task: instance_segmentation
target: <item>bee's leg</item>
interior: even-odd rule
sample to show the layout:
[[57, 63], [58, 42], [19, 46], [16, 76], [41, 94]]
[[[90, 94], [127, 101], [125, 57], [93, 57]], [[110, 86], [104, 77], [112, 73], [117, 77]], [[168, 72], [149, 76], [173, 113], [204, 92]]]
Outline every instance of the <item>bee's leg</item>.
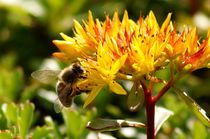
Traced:
[[88, 78], [84, 75], [79, 76], [80, 79], [84, 79]]

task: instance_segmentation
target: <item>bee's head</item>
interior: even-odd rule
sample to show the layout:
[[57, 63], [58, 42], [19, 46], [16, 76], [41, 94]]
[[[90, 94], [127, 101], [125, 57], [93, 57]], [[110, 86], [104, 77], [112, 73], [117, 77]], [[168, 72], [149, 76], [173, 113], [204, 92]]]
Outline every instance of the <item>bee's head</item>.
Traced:
[[72, 69], [75, 74], [80, 75], [84, 73], [84, 69], [79, 63], [75, 63], [72, 65]]

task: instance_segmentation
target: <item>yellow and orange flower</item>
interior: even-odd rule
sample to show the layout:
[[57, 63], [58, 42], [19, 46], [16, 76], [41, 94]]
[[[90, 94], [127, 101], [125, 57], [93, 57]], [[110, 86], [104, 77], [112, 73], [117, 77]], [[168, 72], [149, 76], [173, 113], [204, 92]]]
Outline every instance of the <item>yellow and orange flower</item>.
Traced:
[[86, 106], [95, 98], [102, 88], [106, 85], [108, 85], [108, 86], [112, 92], [113, 92], [120, 95], [126, 95], [126, 91], [122, 88], [120, 84], [115, 81], [116, 77], [116, 75], [125, 63], [127, 56], [127, 54], [123, 55], [123, 56], [116, 59], [111, 55], [109, 47], [105, 43], [102, 47], [102, 44], [99, 44], [97, 51], [97, 60], [95, 61], [90, 60], [90, 59], [82, 61], [81, 60], [81, 64], [86, 70], [86, 79], [78, 84], [79, 89], [80, 88], [83, 88], [84, 86], [89, 85], [88, 88], [92, 87], [91, 88], [92, 91], [91, 91], [84, 105], [85, 106]]
[[171, 13], [169, 13], [166, 19], [160, 27], [155, 17], [152, 11], [151, 11], [146, 18], [140, 17], [138, 21], [134, 22], [133, 20], [129, 19], [127, 11], [125, 11], [122, 21], [120, 21], [117, 10], [114, 14], [113, 19], [110, 19], [108, 15], [103, 23], [98, 19], [94, 20], [91, 12], [89, 11], [88, 16], [88, 20], [83, 22], [83, 26], [75, 20], [74, 25], [75, 37], [69, 37], [61, 32], [61, 35], [64, 40], [54, 40], [53, 43], [58, 47], [61, 52], [57, 52], [52, 55], [63, 61], [79, 61], [86, 71], [86, 79], [78, 83], [78, 88], [88, 87], [91, 91], [85, 103], [85, 106], [89, 104], [97, 95], [104, 86], [108, 85], [111, 91], [117, 94], [126, 94], [126, 92], [116, 80], [118, 79], [118, 74], [123, 74], [132, 76], [135, 78], [148, 74], [164, 67], [170, 62], [178, 65], [180, 71], [188, 67], [189, 72], [200, 68], [208, 66], [210, 61], [210, 28], [206, 39], [200, 44], [198, 40], [197, 32], [195, 28], [191, 29], [185, 29], [182, 33], [177, 33], [176, 30], [171, 21]]

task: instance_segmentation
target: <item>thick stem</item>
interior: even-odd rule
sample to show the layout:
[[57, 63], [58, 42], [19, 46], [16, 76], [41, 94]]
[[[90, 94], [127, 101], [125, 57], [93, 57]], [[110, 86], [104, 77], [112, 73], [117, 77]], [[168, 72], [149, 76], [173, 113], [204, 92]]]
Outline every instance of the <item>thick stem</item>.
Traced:
[[145, 91], [146, 108], [146, 112], [147, 124], [147, 139], [155, 139], [155, 104], [153, 100], [152, 93], [149, 89], [146, 93]]

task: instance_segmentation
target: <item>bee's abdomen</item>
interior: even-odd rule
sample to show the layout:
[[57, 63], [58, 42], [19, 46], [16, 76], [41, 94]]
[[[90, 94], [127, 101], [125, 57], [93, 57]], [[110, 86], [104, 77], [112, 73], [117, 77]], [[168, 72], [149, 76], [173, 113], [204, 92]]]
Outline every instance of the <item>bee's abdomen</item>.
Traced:
[[65, 84], [65, 85], [62, 89], [62, 91], [61, 89], [59, 93], [58, 91], [58, 97], [61, 103], [66, 107], [70, 107], [72, 102], [72, 96], [71, 96], [73, 92], [71, 85], [72, 84]]

